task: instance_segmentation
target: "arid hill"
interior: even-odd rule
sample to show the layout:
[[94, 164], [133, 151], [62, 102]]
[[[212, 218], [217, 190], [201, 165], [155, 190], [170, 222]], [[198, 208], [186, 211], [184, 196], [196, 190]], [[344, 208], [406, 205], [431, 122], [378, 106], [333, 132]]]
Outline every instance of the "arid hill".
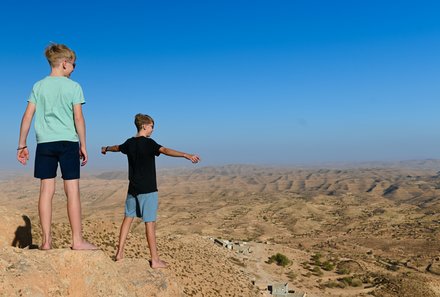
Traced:
[[[328, 166], [324, 168], [288, 168], [233, 165], [218, 167], [199, 167], [195, 169], [159, 170], [159, 193], [158, 240], [160, 252], [171, 265], [162, 274], [169, 288], [178, 290], [184, 296], [269, 296], [267, 285], [287, 282], [289, 289], [306, 292], [310, 296], [440, 296], [440, 225], [439, 202], [440, 186], [439, 161], [429, 160], [386, 164], [358, 164], [354, 166]], [[118, 230], [123, 214], [123, 206], [127, 187], [126, 172], [107, 172], [85, 177], [81, 182], [81, 187], [85, 235], [101, 247], [100, 258], [117, 277], [102, 276], [114, 284], [121, 277], [121, 288], [128, 291], [125, 296], [137, 296], [136, 288], [119, 274], [131, 265], [152, 275], [156, 273], [148, 267], [148, 251], [145, 240], [143, 223], [137, 221], [127, 243], [126, 264], [112, 262], [111, 258], [116, 249]], [[26, 225], [23, 215], [29, 217], [33, 245], [38, 244], [40, 239], [37, 213], [38, 181], [27, 178], [16, 178], [1, 182], [0, 201], [12, 230]], [[77, 253], [69, 250], [70, 232], [65, 209], [65, 199], [60, 179], [54, 201], [53, 233], [55, 250], [49, 256], [38, 250], [22, 250], [10, 247], [15, 235], [9, 230], [7, 236], [1, 228], [0, 239], [5, 253], [15, 255], [2, 262], [1, 284], [11, 285], [13, 273], [5, 268], [13, 262], [39, 255], [67, 258]], [[214, 243], [213, 238], [245, 243], [246, 253], [229, 250]], [[278, 254], [288, 259], [284, 266], [269, 262]], [[70, 286], [54, 283], [54, 287], [73, 296]], [[137, 271], [136, 277], [145, 285], [150, 281]], [[91, 263], [85, 253], [84, 258], [74, 260], [79, 263]], [[62, 268], [57, 266], [51, 268], [54, 273]]]

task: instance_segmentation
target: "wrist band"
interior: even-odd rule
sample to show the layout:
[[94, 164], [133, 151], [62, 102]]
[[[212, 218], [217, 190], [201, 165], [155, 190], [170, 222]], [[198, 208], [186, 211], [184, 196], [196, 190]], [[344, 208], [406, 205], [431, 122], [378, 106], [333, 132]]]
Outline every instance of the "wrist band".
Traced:
[[17, 151], [20, 150], [27, 148], [27, 146], [23, 146], [23, 147], [20, 148], [19, 146], [17, 149]]

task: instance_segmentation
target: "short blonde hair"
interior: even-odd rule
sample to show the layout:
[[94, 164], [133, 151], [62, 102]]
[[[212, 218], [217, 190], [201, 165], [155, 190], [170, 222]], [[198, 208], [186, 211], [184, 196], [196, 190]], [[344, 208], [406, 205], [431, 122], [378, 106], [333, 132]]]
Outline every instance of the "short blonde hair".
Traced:
[[75, 52], [63, 44], [52, 44], [45, 48], [45, 55], [51, 67], [57, 67], [62, 61], [63, 60], [74, 61], [76, 60], [76, 56]]
[[143, 125], [153, 124], [154, 126], [154, 122], [153, 118], [148, 115], [139, 113], [140, 114], [136, 114], [134, 122], [138, 132], [141, 130]]

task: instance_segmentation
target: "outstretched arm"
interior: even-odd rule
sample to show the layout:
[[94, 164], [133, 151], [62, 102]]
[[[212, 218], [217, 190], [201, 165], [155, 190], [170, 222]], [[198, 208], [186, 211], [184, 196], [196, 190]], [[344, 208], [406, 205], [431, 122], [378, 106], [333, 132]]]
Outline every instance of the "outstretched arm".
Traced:
[[182, 152], [177, 151], [169, 148], [163, 147], [162, 146], [159, 150], [159, 152], [168, 156], [175, 157], [181, 157], [185, 158], [189, 160], [193, 163], [197, 163], [200, 161], [200, 157], [197, 155], [189, 154]]
[[29, 151], [26, 144], [27, 140], [28, 132], [29, 134], [30, 127], [36, 108], [34, 103], [28, 102], [28, 104], [23, 116], [21, 124], [20, 129], [19, 141], [17, 151], [17, 159], [21, 164], [26, 165], [27, 161], [29, 158]]
[[120, 151], [119, 146], [120, 145], [112, 145], [114, 146], [110, 146], [102, 147], [101, 149], [101, 153], [105, 155], [107, 151], [114, 152], [118, 152]]

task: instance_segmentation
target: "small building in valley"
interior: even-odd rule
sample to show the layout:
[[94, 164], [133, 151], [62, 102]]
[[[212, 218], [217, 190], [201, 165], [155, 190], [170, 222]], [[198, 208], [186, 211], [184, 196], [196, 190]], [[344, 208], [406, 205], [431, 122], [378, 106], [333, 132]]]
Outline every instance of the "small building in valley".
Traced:
[[213, 242], [218, 245], [234, 251], [238, 253], [245, 254], [251, 253], [251, 249], [249, 245], [245, 242], [240, 241], [236, 241], [232, 242], [232, 241], [215, 238], [212, 238]]
[[289, 291], [287, 282], [282, 284], [277, 284], [269, 285], [268, 288], [271, 294], [271, 296], [278, 297], [306, 297], [307, 295], [306, 293], [294, 290], [290, 290]]

